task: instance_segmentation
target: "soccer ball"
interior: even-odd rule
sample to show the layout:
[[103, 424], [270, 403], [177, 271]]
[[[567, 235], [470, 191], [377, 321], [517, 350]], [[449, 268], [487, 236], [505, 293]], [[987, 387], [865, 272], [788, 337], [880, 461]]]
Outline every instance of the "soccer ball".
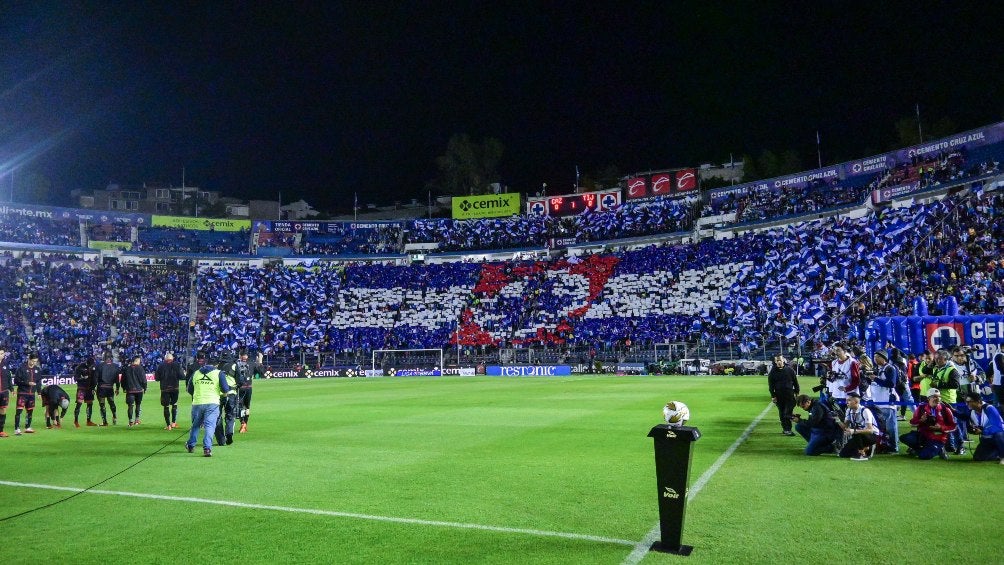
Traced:
[[667, 424], [674, 426], [682, 426], [686, 424], [690, 417], [689, 408], [683, 403], [679, 401], [672, 401], [667, 403], [663, 409], [664, 418]]

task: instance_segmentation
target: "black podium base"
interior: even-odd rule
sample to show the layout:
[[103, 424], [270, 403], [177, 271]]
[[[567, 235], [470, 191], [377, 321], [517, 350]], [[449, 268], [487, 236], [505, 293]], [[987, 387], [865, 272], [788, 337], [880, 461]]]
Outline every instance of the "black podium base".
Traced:
[[651, 551], [664, 553], [668, 553], [683, 556], [689, 556], [693, 550], [693, 546], [681, 545], [677, 547], [663, 546], [661, 541], [654, 542], [650, 548]]

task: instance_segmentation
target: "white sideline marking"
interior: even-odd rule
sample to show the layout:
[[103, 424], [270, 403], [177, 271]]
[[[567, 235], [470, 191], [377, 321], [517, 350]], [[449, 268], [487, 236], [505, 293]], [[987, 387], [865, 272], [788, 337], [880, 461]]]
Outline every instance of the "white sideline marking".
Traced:
[[385, 522], [466, 529], [569, 539], [632, 546], [636, 545], [634, 541], [607, 537], [573, 533], [454, 522], [424, 520], [420, 519], [372, 515], [315, 509], [267, 505], [191, 497], [183, 497], [132, 492], [103, 490], [86, 490], [73, 487], [15, 482], [0, 480], [0, 485], [23, 488], [31, 488], [91, 494], [121, 496], [148, 499], [207, 504], [259, 510], [307, 514]]
[[[771, 402], [750, 424], [731, 446], [708, 468], [688, 490], [687, 495], [687, 502], [691, 501], [705, 486], [741, 444], [745, 442], [759, 423], [775, 405]], [[633, 550], [623, 561], [621, 565], [636, 565], [645, 557], [653, 543], [660, 538], [660, 524], [656, 523], [646, 536], [636, 544]]]

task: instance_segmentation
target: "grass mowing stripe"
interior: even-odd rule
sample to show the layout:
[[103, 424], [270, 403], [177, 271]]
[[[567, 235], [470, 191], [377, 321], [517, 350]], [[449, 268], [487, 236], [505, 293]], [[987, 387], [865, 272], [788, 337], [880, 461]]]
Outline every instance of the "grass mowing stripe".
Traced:
[[0, 485], [22, 488], [29, 488], [75, 492], [74, 496], [81, 494], [91, 494], [121, 496], [148, 499], [218, 505], [249, 509], [308, 514], [375, 521], [477, 530], [560, 538], [630, 546], [634, 546], [635, 542], [628, 540], [583, 534], [476, 524], [442, 521], [434, 521], [410, 518], [372, 515], [315, 509], [256, 504], [191, 497], [183, 497], [132, 492], [91, 489], [17, 482], [0, 480]]
[[[691, 501], [697, 495], [737, 449], [742, 444], [746, 441], [760, 422], [775, 405], [771, 403], [757, 416], [737, 439], [701, 476], [687, 491], [687, 502]], [[646, 536], [636, 544], [632, 552], [623, 560], [622, 565], [637, 565], [648, 552], [651, 546], [658, 538], [660, 534], [660, 524], [656, 523]]]
[[25, 515], [57, 505], [72, 499], [79, 495], [92, 490], [93, 488], [113, 479], [146, 461], [186, 435], [187, 431], [163, 445], [155, 451], [111, 475], [92, 485], [84, 489], [64, 489], [66, 490], [75, 491], [74, 494], [62, 499], [21, 512], [0, 518], [0, 522], [18, 518]]

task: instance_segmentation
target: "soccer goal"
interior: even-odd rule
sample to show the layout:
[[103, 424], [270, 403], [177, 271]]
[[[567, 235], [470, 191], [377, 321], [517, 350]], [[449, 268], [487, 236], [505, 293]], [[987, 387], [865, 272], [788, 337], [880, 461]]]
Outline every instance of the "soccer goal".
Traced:
[[499, 363], [506, 365], [531, 365], [535, 364], [536, 356], [534, 350], [529, 348], [514, 348], [510, 349], [499, 349]]
[[666, 361], [679, 359], [686, 356], [689, 344], [682, 342], [668, 343], [654, 343], [654, 353], [655, 361]]
[[402, 369], [421, 370], [441, 370], [444, 365], [444, 354], [442, 349], [380, 349], [372, 351], [372, 370], [382, 370], [386, 373], [391, 369], [398, 370]]

